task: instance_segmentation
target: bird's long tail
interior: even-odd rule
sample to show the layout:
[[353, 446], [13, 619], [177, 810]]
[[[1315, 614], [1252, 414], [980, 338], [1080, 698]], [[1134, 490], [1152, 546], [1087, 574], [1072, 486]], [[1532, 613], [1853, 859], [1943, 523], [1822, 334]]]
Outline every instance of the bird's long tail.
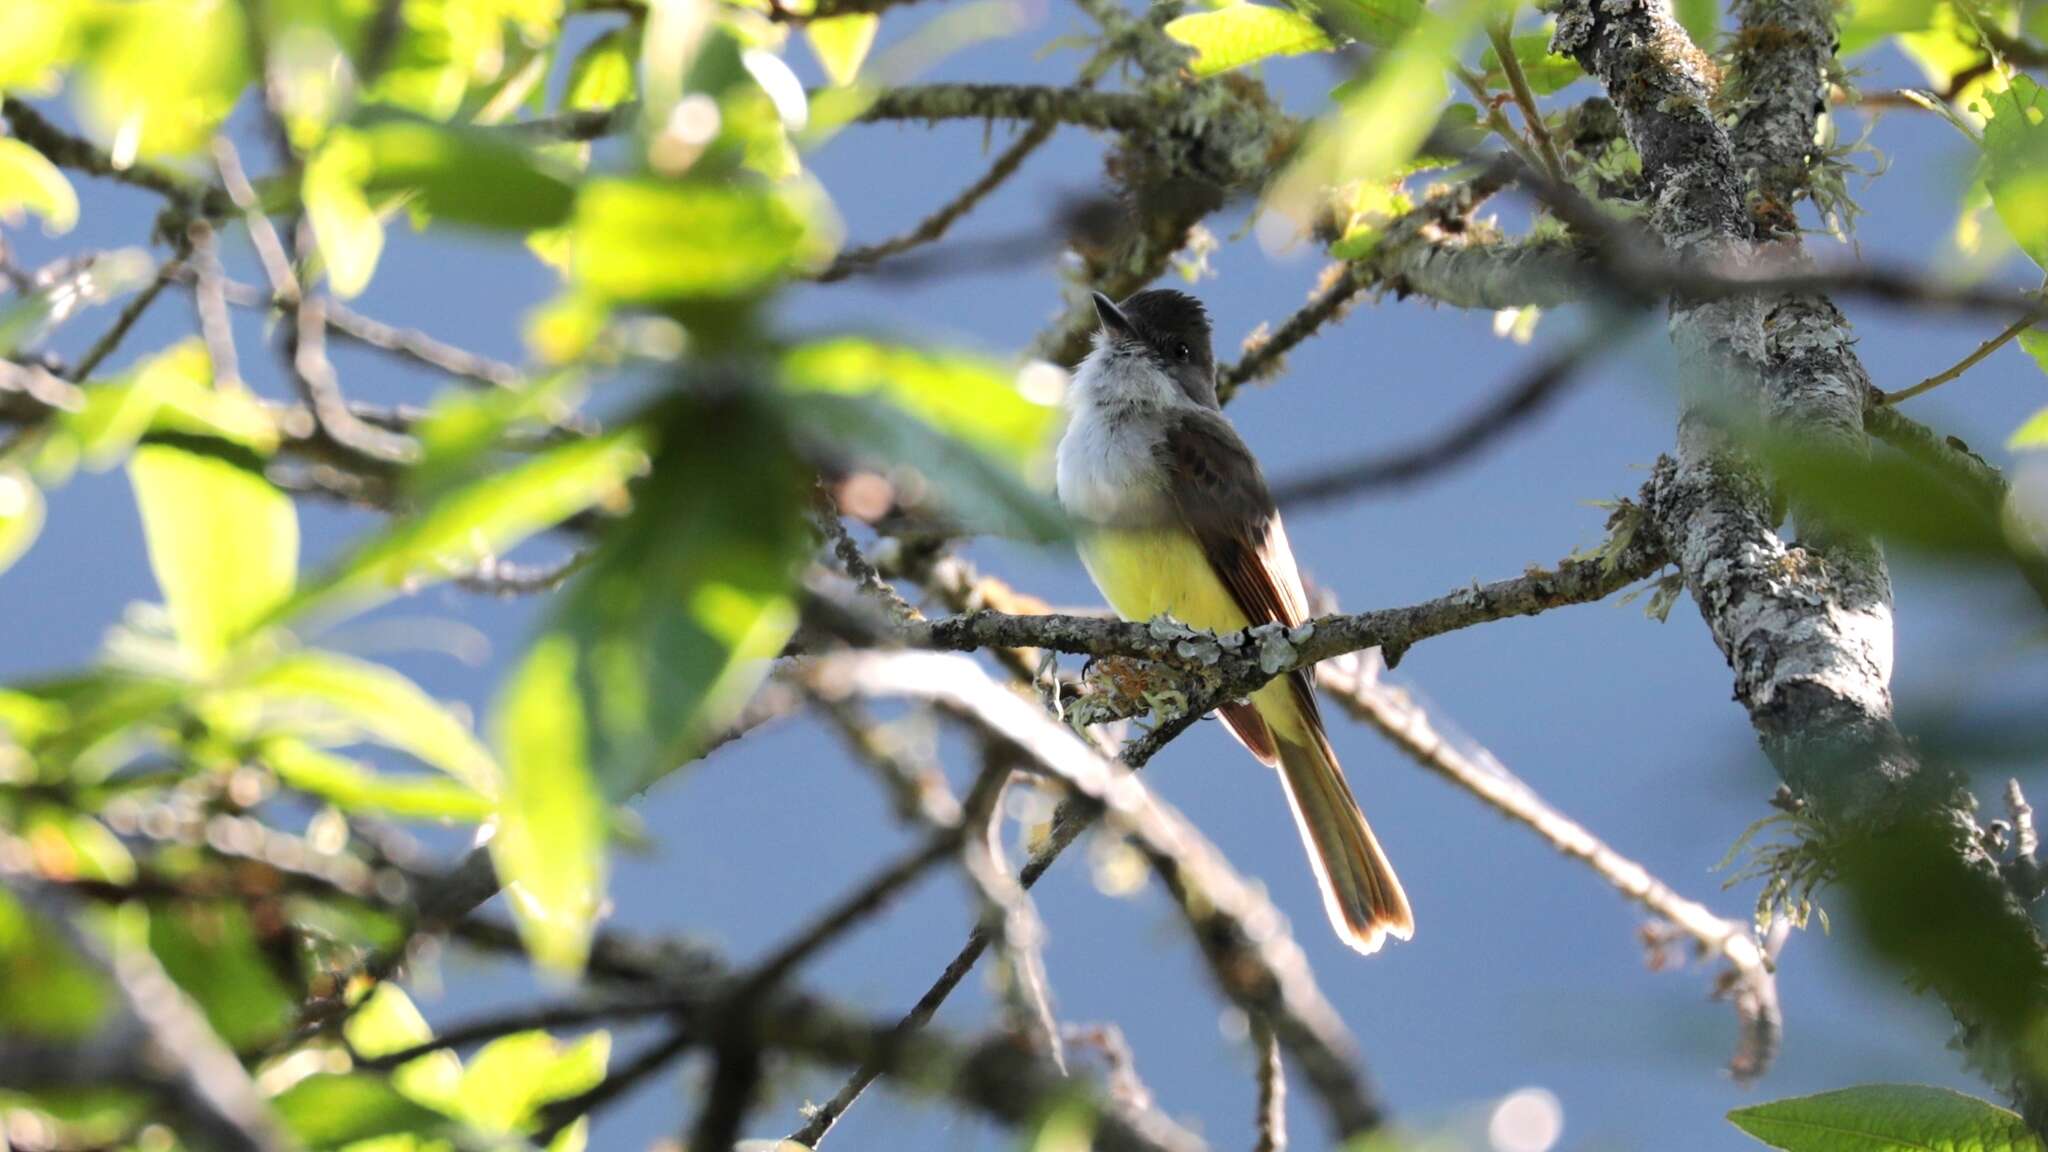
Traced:
[[1407, 941], [1414, 931], [1412, 913], [1404, 891], [1356, 801], [1326, 740], [1313, 731], [1306, 741], [1277, 740], [1279, 766], [1291, 808], [1304, 843], [1332, 926], [1346, 943], [1361, 954], [1376, 953], [1388, 935]]

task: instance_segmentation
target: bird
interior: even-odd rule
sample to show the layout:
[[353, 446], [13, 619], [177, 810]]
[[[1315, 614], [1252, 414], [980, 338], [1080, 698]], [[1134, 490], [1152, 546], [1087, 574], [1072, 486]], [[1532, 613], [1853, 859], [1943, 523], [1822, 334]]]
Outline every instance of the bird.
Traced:
[[[1121, 618], [1143, 621], [1167, 614], [1190, 626], [1222, 634], [1273, 622], [1293, 627], [1309, 618], [1306, 596], [1286, 533], [1258, 463], [1219, 405], [1209, 317], [1200, 300], [1174, 289], [1140, 290], [1120, 303], [1097, 291], [1092, 297], [1100, 325], [1065, 394], [1069, 417], [1056, 452], [1056, 494], [1075, 527], [1077, 550], [1094, 584]], [[1217, 709], [1234, 737], [1263, 764], [1277, 769], [1332, 926], [1341, 941], [1363, 955], [1377, 952], [1388, 937], [1411, 940], [1415, 922], [1405, 892], [1346, 781], [1323, 724], [1308, 669], [1298, 669], [1269, 681], [1248, 698]]]

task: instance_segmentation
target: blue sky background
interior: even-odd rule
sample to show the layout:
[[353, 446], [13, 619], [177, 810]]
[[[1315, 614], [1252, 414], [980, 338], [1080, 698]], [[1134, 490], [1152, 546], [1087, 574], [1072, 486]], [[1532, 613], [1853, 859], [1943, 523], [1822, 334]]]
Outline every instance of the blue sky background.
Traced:
[[[1798, 934], [1782, 958], [1785, 1048], [1768, 1078], [1746, 1089], [1723, 1073], [1735, 1030], [1728, 1006], [1707, 1001], [1710, 969], [1649, 972], [1636, 936], [1644, 917], [1585, 869], [1405, 760], [1366, 729], [1333, 717], [1333, 740], [1413, 899], [1419, 938], [1361, 961], [1328, 933], [1279, 790], [1212, 722], [1171, 747], [1146, 774], [1288, 912], [1327, 992], [1356, 1033], [1372, 1075], [1403, 1125], [1472, 1135], [1493, 1098], [1535, 1084], [1562, 1099], [1566, 1149], [1737, 1149], [1754, 1146], [1720, 1118], [1729, 1108], [1866, 1081], [1920, 1081], [1982, 1091], [1946, 1049], [1946, 1014], [1858, 961], [1852, 935]], [[1680, 890], [1733, 917], [1747, 914], [1754, 890], [1724, 892], [1712, 866], [1765, 805], [1775, 781], [1730, 693], [1730, 675], [1688, 600], [1662, 625], [1615, 601], [1475, 628], [1420, 645], [1397, 674], [1543, 795]], [[1423, 485], [1292, 516], [1289, 529], [1303, 569], [1354, 609], [1408, 604], [1598, 543], [1605, 514], [1588, 502], [1632, 494], [1673, 437], [1675, 404], [1656, 322], [1556, 405], [1493, 449]], [[615, 924], [640, 931], [694, 933], [743, 961], [772, 946], [909, 842], [868, 780], [814, 724], [796, 721], [747, 739], [655, 790], [642, 808], [655, 848], [617, 861]], [[1546, 316], [1533, 351], [1494, 337], [1491, 316], [1391, 300], [1367, 303], [1293, 355], [1283, 377], [1243, 394], [1229, 411], [1275, 480], [1428, 436], [1504, 386], [1576, 317]], [[1223, 1147], [1249, 1146], [1253, 1112], [1249, 1053], [1162, 895], [1103, 896], [1076, 850], [1037, 889], [1059, 1018], [1120, 1023], [1161, 1106]], [[85, 475], [53, 495], [46, 534], [0, 585], [0, 677], [55, 670], [88, 661], [125, 604], [155, 596], [125, 478]], [[2041, 698], [2017, 581], [1897, 562], [1898, 695], [1916, 713]], [[1050, 258], [921, 281], [862, 281], [790, 291], [777, 319], [792, 334], [862, 329], [1016, 355], [1057, 312], [1059, 280]], [[552, 275], [520, 247], [396, 228], [362, 310], [515, 360], [523, 314], [553, 290]], [[811, 159], [858, 243], [897, 234], [976, 176], [984, 162], [982, 125], [852, 127]], [[441, 695], [481, 710], [538, 607], [438, 589], [397, 604], [324, 640], [388, 660]], [[960, 944], [973, 916], [963, 885], [941, 874], [810, 967], [808, 983], [891, 1018], [910, 1005]], [[1857, 238], [1868, 257], [1926, 262], [1941, 251], [1971, 157], [1963, 139], [1930, 116], [1893, 114], [1874, 135], [1892, 170], [1855, 194], [1867, 210]], [[1298, 307], [1323, 264], [1319, 254], [1267, 255], [1240, 209], [1213, 219], [1215, 276], [1196, 287], [1216, 319], [1219, 351]], [[2038, 368], [2013, 348], [1909, 409], [1988, 452], [2048, 394]], [[1044, 222], [1065, 196], [1100, 187], [1102, 139], [1064, 129], [954, 237], [1006, 237]], [[1948, 365], [2000, 326], [1993, 319], [1923, 318], [1850, 303], [1864, 359], [1880, 386], [1894, 390]], [[834, 1148], [912, 1150], [1002, 1147], [1008, 1138], [969, 1117], [874, 1091], [834, 1131]], [[1033, 3], [1019, 35], [957, 53], [930, 78], [1065, 81], [1080, 56], [1036, 49], [1085, 26], [1070, 8]], [[62, 241], [10, 234], [26, 264], [76, 247], [136, 243], [159, 205], [149, 195], [82, 181], [83, 224]], [[688, 1065], [602, 1115], [594, 1148], [639, 1147], [686, 1131], [699, 1067]], [[443, 1021], [534, 995], [517, 968], [453, 956], [414, 986], [431, 1017]], [[983, 546], [977, 560], [1059, 605], [1099, 603], [1070, 553]], [[340, 344], [334, 358], [354, 396], [423, 403], [443, 385], [428, 373]], [[1314, 110], [1339, 77], [1327, 59], [1276, 63], [1267, 82], [1295, 112]], [[748, 1133], [779, 1137], [799, 1123], [798, 1104], [831, 1095], [840, 1076], [818, 1072], [758, 1108]], [[311, 503], [302, 507], [309, 565], [375, 524], [363, 515]], [[190, 298], [166, 297], [110, 368], [192, 331]], [[979, 975], [940, 1014], [944, 1026], [976, 1030], [994, 1019]], [[282, 396], [259, 322], [238, 318], [245, 373]], [[1326, 1142], [1313, 1098], [1291, 1097], [1297, 1147]], [[1919, 81], [1889, 54], [1865, 63], [1870, 87]], [[112, 316], [106, 311], [73, 324], [57, 347], [74, 355]], [[929, 16], [917, 6], [888, 16], [885, 43]], [[233, 270], [257, 278], [237, 238]], [[1824, 257], [1847, 251], [1817, 235]]]

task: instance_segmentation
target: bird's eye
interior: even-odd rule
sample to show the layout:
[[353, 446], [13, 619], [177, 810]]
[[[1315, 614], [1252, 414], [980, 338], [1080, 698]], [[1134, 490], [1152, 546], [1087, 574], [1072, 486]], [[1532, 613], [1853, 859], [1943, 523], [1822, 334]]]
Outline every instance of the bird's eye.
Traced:
[[1189, 360], [1191, 355], [1191, 351], [1187, 343], [1183, 342], [1178, 342], [1174, 348], [1174, 355], [1177, 361], [1185, 362]]

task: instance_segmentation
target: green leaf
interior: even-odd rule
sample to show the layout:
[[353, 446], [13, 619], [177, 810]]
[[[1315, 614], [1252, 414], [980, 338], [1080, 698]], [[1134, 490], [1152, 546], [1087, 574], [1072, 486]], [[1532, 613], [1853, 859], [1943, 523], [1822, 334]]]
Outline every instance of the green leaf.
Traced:
[[457, 781], [432, 776], [395, 776], [377, 773], [357, 762], [293, 740], [275, 740], [264, 746], [263, 759], [287, 787], [321, 798], [348, 812], [372, 811], [399, 818], [479, 823], [490, 816], [496, 807], [490, 797]]
[[572, 276], [579, 285], [612, 299], [643, 301], [688, 300], [751, 295], [769, 287], [793, 266], [806, 249], [810, 230], [801, 208], [788, 197], [757, 186], [727, 182], [600, 179], [589, 182], [577, 200], [572, 230]]
[[98, 6], [82, 62], [77, 104], [80, 120], [92, 137], [108, 147], [117, 166], [139, 158], [192, 155], [203, 151], [249, 81], [248, 36], [242, 6], [210, 0], [131, 0], [125, 3]]
[[433, 1138], [453, 1127], [448, 1117], [413, 1101], [399, 1091], [392, 1080], [366, 1073], [317, 1073], [295, 1083], [272, 1102], [281, 1121], [310, 1152], [343, 1148], [384, 1137], [411, 1134]]
[[588, 44], [572, 61], [564, 103], [564, 107], [581, 110], [601, 110], [621, 105], [632, 98], [635, 88], [635, 64], [639, 51], [638, 35], [629, 27], [622, 27], [609, 32]]
[[810, 341], [787, 352], [781, 362], [782, 385], [793, 392], [875, 396], [888, 400], [942, 432], [958, 438], [1021, 471], [1044, 468], [1059, 412], [1052, 404], [1025, 395], [1017, 385], [1018, 374], [1000, 363], [972, 354], [919, 348], [854, 337]]
[[0, 886], [0, 1033], [70, 1041], [85, 1037], [98, 1028], [113, 992], [106, 978], [63, 943], [63, 937], [34, 914], [10, 891]]
[[625, 483], [646, 464], [639, 437], [631, 431], [558, 444], [505, 471], [447, 491], [366, 543], [305, 591], [291, 609], [295, 612], [337, 606], [358, 610], [389, 598], [402, 589], [416, 589], [473, 569], [484, 558], [499, 556], [524, 539], [622, 493]]
[[[433, 1038], [431, 1029], [409, 997], [396, 985], [387, 981], [377, 984], [343, 1023], [343, 1034], [352, 1051], [365, 1058], [376, 1059], [417, 1046]], [[453, 1051], [444, 1049], [427, 1053], [392, 1070], [391, 1083], [409, 1099], [447, 1113], [455, 1113], [462, 1080], [462, 1063]]]
[[1840, 45], [1839, 53], [1844, 59], [1877, 46], [1889, 37], [1903, 33], [1921, 31], [1930, 27], [1937, 0], [1851, 0], [1842, 14], [1839, 30]]
[[2026, 75], [2015, 75], [2004, 91], [1986, 93], [1980, 106], [1987, 118], [1982, 135], [1987, 185], [1996, 213], [2019, 247], [2038, 265], [2048, 269], [2048, 124], [2048, 100], [2039, 84]]
[[61, 86], [61, 70], [71, 65], [79, 47], [79, 5], [54, 2], [8, 5], [4, 11], [6, 22], [0, 37], [0, 91], [20, 96], [46, 96], [55, 94]]
[[[1511, 40], [1515, 56], [1532, 90], [1539, 95], [1552, 94], [1583, 78], [1584, 73], [1575, 59], [1550, 53], [1551, 30], [1514, 35]], [[1488, 47], [1482, 57], [1483, 74], [1491, 86], [1505, 85], [1505, 76], [1498, 55], [1492, 47]]]
[[0, 573], [4, 573], [28, 550], [39, 534], [45, 518], [45, 503], [42, 492], [24, 470], [9, 466], [0, 466]]
[[460, 1096], [460, 1115], [482, 1131], [508, 1134], [530, 1129], [544, 1104], [578, 1095], [603, 1080], [610, 1050], [610, 1035], [598, 1031], [566, 1046], [544, 1032], [533, 1031], [504, 1036], [482, 1047], [470, 1061], [464, 1075]]
[[1332, 19], [1359, 41], [1373, 47], [1386, 48], [1398, 42], [1422, 21], [1427, 11], [1424, 0], [1334, 0], [1325, 9]]
[[1196, 49], [1197, 53], [1189, 68], [1197, 77], [1207, 77], [1277, 56], [1289, 56], [1330, 50], [1334, 46], [1328, 35], [1315, 22], [1293, 10], [1240, 2], [1215, 9], [1182, 16], [1167, 23], [1163, 30], [1169, 36]]
[[75, 225], [80, 211], [76, 194], [68, 180], [56, 166], [32, 146], [11, 137], [0, 137], [0, 218], [12, 226], [20, 226], [23, 211], [32, 210], [43, 218], [46, 232], [57, 235], [67, 232]]
[[498, 828], [489, 845], [495, 868], [511, 894], [511, 905], [527, 947], [540, 965], [561, 972], [579, 971], [587, 955], [592, 924], [604, 890], [605, 806], [588, 754], [589, 724], [578, 689], [578, 653], [569, 636], [553, 633], [537, 640], [506, 686], [494, 710], [495, 740], [507, 775]]
[[1714, 51], [1719, 39], [1719, 24], [1722, 10], [1719, 0], [1675, 0], [1674, 7], [1676, 17], [1697, 46], [1710, 53]]
[[333, 293], [345, 299], [358, 295], [369, 285], [384, 245], [384, 225], [364, 189], [372, 173], [373, 159], [360, 135], [337, 131], [307, 163], [302, 181], [302, 198]]
[[371, 197], [406, 192], [432, 219], [488, 229], [531, 230], [559, 225], [567, 219], [576, 198], [570, 172], [506, 134], [458, 128], [395, 115], [386, 115], [349, 130], [368, 160], [364, 189]]
[[1429, 10], [1396, 43], [1378, 55], [1369, 81], [1344, 100], [1337, 114], [1318, 123], [1299, 153], [1268, 196], [1270, 203], [1298, 221], [1316, 216], [1328, 189], [1357, 181], [1375, 181], [1390, 178], [1415, 157], [1438, 118], [1448, 92], [1446, 74], [1465, 42], [1500, 5], [1499, 0], [1448, 0], [1440, 8]]
[[844, 87], [853, 83], [872, 46], [880, 24], [880, 17], [877, 13], [855, 12], [808, 22], [804, 27], [807, 42], [831, 84], [836, 87]]
[[246, 910], [239, 904], [224, 903], [200, 904], [188, 902], [151, 909], [148, 922], [149, 946], [170, 977], [197, 1003], [220, 1038], [236, 1051], [249, 1051], [276, 1040], [288, 1030], [295, 1013], [296, 998], [270, 964]]
[[1918, 1085], [1866, 1085], [1815, 1095], [1786, 1099], [1729, 1112], [1728, 1119], [1747, 1134], [1784, 1152], [2039, 1152], [2042, 1146], [2017, 1114], [1952, 1090]]
[[246, 462], [152, 443], [137, 450], [128, 467], [141, 515], [149, 558], [181, 644], [199, 673], [215, 671], [238, 641], [291, 595], [296, 575], [299, 530], [292, 501]]
[[1067, 530], [1064, 516], [1048, 496], [1027, 486], [1015, 471], [1000, 464], [970, 444], [880, 396], [821, 392], [797, 398], [788, 406], [788, 421], [817, 455], [838, 456], [886, 472], [895, 483], [898, 500], [914, 509], [924, 505], [941, 509], [974, 531], [1046, 542], [1063, 539]]
[[2010, 437], [2007, 444], [2008, 449], [2015, 451], [2048, 447], [2048, 408], [2043, 408], [2031, 415]]
[[309, 707], [329, 719], [341, 722], [367, 738], [405, 752], [451, 776], [485, 798], [497, 795], [498, 773], [492, 757], [464, 723], [405, 676], [388, 667], [327, 652], [305, 651], [288, 655], [252, 676], [245, 685], [273, 708]]
[[2010, 557], [2012, 553], [1996, 510], [1986, 507], [1933, 472], [1905, 457], [1880, 453], [1869, 458], [1808, 443], [1765, 439], [1760, 447], [1770, 472], [1794, 502], [1807, 504], [1839, 522], [1880, 536], [1891, 542], [1929, 554], [1966, 560]]

